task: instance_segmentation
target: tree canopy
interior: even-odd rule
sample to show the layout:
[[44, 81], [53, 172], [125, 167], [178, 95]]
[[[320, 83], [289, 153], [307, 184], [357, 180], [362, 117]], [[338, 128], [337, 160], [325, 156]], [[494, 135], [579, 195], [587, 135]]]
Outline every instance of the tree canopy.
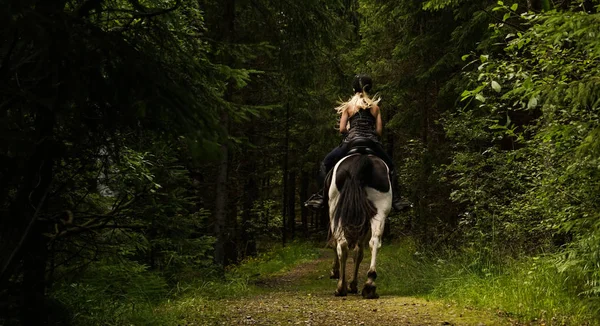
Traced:
[[[64, 317], [50, 315], [52, 301], [71, 282], [79, 292], [99, 290], [109, 274], [122, 276], [121, 282], [147, 282], [149, 291], [160, 292], [200, 271], [219, 279], [225, 270], [277, 242], [285, 243], [296, 238], [327, 237], [327, 218], [323, 212], [308, 211], [302, 204], [317, 187], [315, 176], [322, 157], [339, 143], [335, 105], [350, 96], [352, 75], [366, 72], [373, 77], [386, 125], [382, 142], [399, 167], [401, 193], [416, 205], [411, 211], [390, 215], [389, 239], [408, 233], [430, 250], [450, 246], [459, 250], [474, 250], [498, 264], [506, 257], [552, 253], [556, 267], [566, 278], [576, 280], [577, 294], [595, 300], [600, 292], [599, 158], [600, 154], [600, 17], [597, 0], [527, 0], [505, 1], [446, 0], [313, 0], [291, 1], [259, 0], [6, 0], [0, 18], [0, 290], [2, 310], [12, 312], [0, 321], [39, 324]], [[88, 308], [63, 305], [69, 313]]]

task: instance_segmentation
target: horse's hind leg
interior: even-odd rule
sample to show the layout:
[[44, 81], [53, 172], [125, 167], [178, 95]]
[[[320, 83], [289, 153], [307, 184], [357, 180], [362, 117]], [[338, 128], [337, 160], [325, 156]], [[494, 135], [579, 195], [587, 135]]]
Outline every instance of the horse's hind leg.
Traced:
[[361, 241], [360, 240], [356, 247], [354, 253], [354, 266], [353, 275], [349, 284], [349, 293], [353, 293], [354, 294], [358, 293], [358, 289], [357, 285], [358, 281], [358, 275], [360, 263], [361, 263], [364, 255], [363, 248], [363, 242]]
[[375, 279], [377, 278], [376, 267], [376, 261], [377, 251], [381, 246], [381, 238], [383, 233], [385, 220], [386, 215], [379, 212], [375, 216], [371, 221], [371, 232], [372, 230], [371, 238], [369, 244], [371, 251], [371, 262], [369, 270], [367, 274], [368, 278], [363, 287], [362, 292], [362, 297], [369, 299], [375, 299], [380, 296], [376, 293], [376, 288]]
[[337, 253], [339, 260], [339, 271], [340, 273], [336, 291], [335, 292], [335, 296], [346, 296], [348, 291], [346, 281], [346, 264], [348, 253], [348, 245], [345, 239], [337, 242]]
[[340, 265], [338, 256], [337, 247], [337, 242], [333, 249], [334, 253], [334, 257], [331, 271], [330, 275], [330, 279], [339, 279], [339, 275], [340, 273], [339, 269]]

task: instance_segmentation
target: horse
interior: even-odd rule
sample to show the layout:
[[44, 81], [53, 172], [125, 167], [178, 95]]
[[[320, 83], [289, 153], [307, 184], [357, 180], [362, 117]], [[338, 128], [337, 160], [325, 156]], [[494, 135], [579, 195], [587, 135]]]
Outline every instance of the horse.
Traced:
[[[384, 232], [385, 220], [391, 209], [392, 201], [392, 192], [388, 167], [383, 160], [362, 150], [360, 153], [350, 153], [339, 161], [327, 178], [325, 184], [326, 201], [329, 207], [330, 227], [330, 239], [335, 255], [330, 279], [338, 279], [335, 296], [345, 296], [349, 293], [358, 293], [357, 280], [359, 266], [363, 258], [363, 250], [366, 240], [370, 237], [369, 244], [371, 251], [371, 261], [366, 281], [361, 292], [364, 299], [377, 299], [375, 280], [377, 276], [376, 267], [377, 250], [381, 247], [381, 238]], [[348, 289], [346, 282], [346, 264], [348, 253], [350, 249], [354, 249], [354, 271]]]

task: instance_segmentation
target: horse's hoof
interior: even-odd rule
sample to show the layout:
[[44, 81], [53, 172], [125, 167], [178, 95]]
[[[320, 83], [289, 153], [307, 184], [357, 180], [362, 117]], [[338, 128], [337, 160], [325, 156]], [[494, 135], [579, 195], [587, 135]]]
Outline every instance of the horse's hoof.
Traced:
[[374, 285], [369, 284], [365, 284], [362, 290], [362, 297], [366, 299], [375, 299], [379, 298], [379, 296], [376, 292], [376, 286]]
[[378, 299], [379, 297], [380, 296], [376, 293], [374, 293], [372, 294], [364, 296], [363, 294], [363, 298], [368, 299]]
[[335, 273], [337, 272], [331, 272], [330, 275], [330, 279], [339, 279], [339, 272]]
[[358, 292], [357, 284], [354, 282], [352, 282], [349, 284], [348, 293], [353, 294], [357, 294]]
[[335, 296], [338, 297], [343, 297], [347, 296], [347, 293], [345, 292], [341, 292], [337, 290], [334, 293]]

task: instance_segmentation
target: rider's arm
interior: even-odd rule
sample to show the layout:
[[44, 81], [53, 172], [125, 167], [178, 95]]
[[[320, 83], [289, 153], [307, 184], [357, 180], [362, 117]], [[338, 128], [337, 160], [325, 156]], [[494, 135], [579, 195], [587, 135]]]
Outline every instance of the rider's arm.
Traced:
[[376, 112], [373, 112], [376, 118], [376, 130], [377, 134], [381, 137], [382, 136], [383, 124], [381, 114], [378, 106], [375, 106], [371, 109]]
[[348, 131], [347, 129], [348, 115], [347, 111], [344, 111], [340, 119], [339, 130], [341, 134], [347, 133]]

